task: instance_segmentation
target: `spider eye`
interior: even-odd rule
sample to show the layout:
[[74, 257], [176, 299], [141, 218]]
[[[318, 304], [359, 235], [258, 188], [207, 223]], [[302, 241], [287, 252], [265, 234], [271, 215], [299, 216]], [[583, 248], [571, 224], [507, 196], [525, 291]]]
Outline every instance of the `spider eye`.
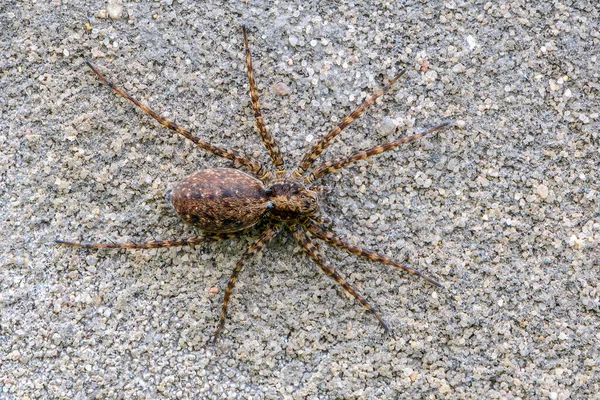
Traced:
[[302, 199], [306, 199], [306, 197], [303, 193], [301, 196]]
[[316, 200], [314, 198], [311, 200], [313, 204], [314, 202], [315, 204]]

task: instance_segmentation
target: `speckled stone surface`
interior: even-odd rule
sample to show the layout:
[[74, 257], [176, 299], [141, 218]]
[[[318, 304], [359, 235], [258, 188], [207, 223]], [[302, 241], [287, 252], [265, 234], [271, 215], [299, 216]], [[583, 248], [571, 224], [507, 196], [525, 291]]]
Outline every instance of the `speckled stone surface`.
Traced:
[[[599, 183], [600, 8], [595, 1], [534, 2], [298, 1], [175, 1], [136, 2], [11, 0], [0, 3], [0, 399], [70, 398], [359, 399], [431, 398], [600, 399], [600, 206]], [[217, 324], [224, 287], [240, 254], [260, 234], [256, 227], [238, 239], [196, 248], [141, 251], [80, 250], [55, 246], [54, 239], [88, 241], [170, 239], [197, 234], [178, 219], [165, 200], [165, 191], [194, 170], [231, 164], [201, 151], [163, 128], [98, 80], [83, 62], [88, 58], [116, 83], [149, 106], [214, 143], [243, 150], [267, 162], [267, 156], [255, 130], [244, 64], [241, 24], [247, 25], [265, 120], [280, 144], [289, 167], [296, 164], [307, 147], [404, 67], [409, 70], [396, 87], [342, 134], [321, 158], [326, 160], [413, 133], [451, 118], [456, 127], [350, 167], [323, 180], [334, 189], [323, 205], [336, 233], [420, 269], [446, 285], [442, 290], [404, 273], [328, 248], [328, 260], [377, 307], [394, 330], [394, 337], [385, 335], [375, 319], [304, 256], [286, 231], [243, 271], [230, 306], [230, 318], [217, 345], [206, 345]]]

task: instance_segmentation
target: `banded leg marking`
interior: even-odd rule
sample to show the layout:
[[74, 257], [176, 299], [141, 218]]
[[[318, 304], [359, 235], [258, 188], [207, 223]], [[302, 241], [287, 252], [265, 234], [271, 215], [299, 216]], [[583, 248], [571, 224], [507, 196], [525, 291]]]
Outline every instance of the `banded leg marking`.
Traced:
[[300, 246], [308, 255], [321, 269], [324, 273], [339, 284], [350, 294], [364, 306], [368, 311], [372, 312], [387, 333], [391, 335], [391, 330], [385, 321], [380, 316], [377, 309], [369, 304], [365, 298], [361, 295], [336, 271], [326, 263], [319, 245], [311, 240], [308, 236], [303, 226], [298, 224], [290, 229], [293, 229], [294, 237]]
[[443, 123], [418, 134], [408, 137], [400, 139], [380, 145], [374, 147], [366, 150], [361, 151], [351, 156], [338, 159], [323, 163], [314, 169], [305, 179], [307, 183], [315, 182], [333, 171], [343, 168], [348, 165], [382, 153], [395, 148], [401, 145], [414, 141], [439, 130], [447, 126], [451, 125], [451, 122], [447, 121]]
[[236, 150], [215, 146], [204, 140], [198, 137], [193, 135], [187, 130], [175, 123], [166, 119], [143, 104], [115, 85], [98, 70], [90, 61], [86, 60], [86, 63], [99, 78], [116, 92], [120, 95], [133, 103], [154, 119], [164, 127], [177, 133], [191, 141], [203, 149], [215, 155], [235, 162], [245, 167], [262, 180], [267, 179], [269, 174], [262, 164], [256, 159]]
[[202, 244], [211, 241], [221, 240], [231, 238], [237, 236], [238, 233], [223, 233], [219, 234], [207, 234], [199, 236], [173, 240], [154, 240], [138, 243], [133, 243], [133, 242], [121, 244], [113, 243], [82, 243], [60, 240], [56, 240], [55, 243], [62, 245], [79, 248], [94, 249], [147, 249], [173, 247], [194, 246]]
[[349, 125], [356, 119], [371, 105], [380, 97], [387, 92], [396, 81], [404, 74], [406, 70], [403, 70], [378, 92], [364, 101], [362, 104], [346, 117], [338, 126], [331, 129], [327, 134], [311, 147], [311, 149], [305, 154], [296, 170], [294, 172], [298, 177], [302, 176], [312, 165], [313, 163], [319, 156], [329, 145], [332, 140]]
[[343, 239], [337, 236], [332, 232], [321, 227], [312, 221], [306, 221], [306, 227], [311, 234], [332, 246], [340, 248], [350, 253], [367, 258], [373, 261], [392, 266], [418, 276], [435, 285], [443, 288], [443, 285], [425, 275], [419, 271], [404, 265], [400, 264], [386, 256], [373, 251], [369, 249], [365, 249], [358, 246], [351, 245]]
[[255, 82], [250, 51], [245, 27], [242, 27], [243, 32], [248, 76], [250, 88], [250, 93], [257, 127], [260, 133], [262, 139], [272, 161], [275, 166], [277, 171], [283, 171], [285, 170], [283, 158], [280, 149], [272, 135], [267, 130], [265, 126], [260, 107], [258, 90]]
[[240, 259], [236, 264], [233, 272], [229, 280], [225, 293], [221, 312], [221, 316], [219, 324], [214, 334], [213, 343], [217, 340], [225, 324], [227, 313], [228, 305], [237, 280], [238, 276], [244, 267], [244, 263], [260, 252], [279, 232], [282, 227], [279, 225], [275, 225], [267, 229], [244, 253]]

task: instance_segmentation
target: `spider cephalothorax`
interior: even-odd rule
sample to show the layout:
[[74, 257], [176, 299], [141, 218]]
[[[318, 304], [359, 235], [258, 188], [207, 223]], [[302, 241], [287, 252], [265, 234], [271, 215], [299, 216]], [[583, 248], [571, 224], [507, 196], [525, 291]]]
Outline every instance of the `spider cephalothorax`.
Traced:
[[200, 228], [203, 235], [175, 240], [153, 240], [148, 242], [119, 244], [107, 243], [84, 244], [65, 241], [56, 241], [61, 244], [85, 248], [117, 248], [140, 249], [198, 245], [209, 241], [230, 238], [266, 219], [266, 227], [261, 235], [246, 251], [236, 265], [230, 278], [225, 292], [219, 325], [214, 336], [215, 341], [225, 324], [228, 304], [239, 274], [242, 270], [245, 262], [257, 253], [280, 232], [284, 225], [288, 226], [299, 246], [324, 272], [338, 283], [367, 309], [374, 314], [386, 331], [390, 329], [375, 309], [334, 269], [328, 265], [320, 247], [318, 240], [360, 256], [418, 275], [437, 286], [441, 285], [417, 271], [374, 251], [350, 244], [322, 225], [323, 219], [318, 215], [320, 195], [324, 190], [311, 186], [326, 175], [350, 164], [387, 151], [436, 131], [450, 123], [443, 123], [419, 134], [389, 142], [313, 167], [314, 163], [335, 137], [357, 118], [398, 80], [403, 72], [394, 77], [384, 88], [366, 100], [337, 126], [333, 128], [307, 151], [296, 169], [291, 172], [287, 171], [277, 143], [265, 127], [260, 108], [245, 28], [243, 30], [251, 98], [256, 124], [275, 169], [273, 174], [255, 158], [236, 150], [215, 146], [159, 115], [116, 86], [99, 72], [90, 62], [86, 61], [95, 74], [119, 94], [135, 104], [161, 124], [190, 140], [201, 148], [216, 155], [234, 162], [248, 170], [250, 174], [231, 168], [218, 168], [201, 170], [192, 174], [174, 186], [167, 194], [167, 198], [181, 219]]
[[283, 179], [274, 181], [267, 190], [267, 194], [269, 199], [269, 210], [273, 218], [283, 221], [290, 221], [297, 220], [303, 217], [309, 217], [317, 213], [319, 206], [319, 196], [317, 192], [306, 188], [304, 184], [297, 179], [287, 177]]

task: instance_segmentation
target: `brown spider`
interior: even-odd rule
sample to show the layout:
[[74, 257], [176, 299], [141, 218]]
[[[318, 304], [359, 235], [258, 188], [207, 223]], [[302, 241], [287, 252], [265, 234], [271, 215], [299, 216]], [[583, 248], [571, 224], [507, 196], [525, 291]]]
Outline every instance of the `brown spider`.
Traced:
[[327, 189], [312, 184], [332, 172], [350, 164], [387, 151], [436, 131], [451, 124], [446, 122], [416, 135], [396, 140], [358, 152], [353, 155], [320, 164], [307, 174], [313, 163], [339, 133], [358, 117], [396, 82], [404, 72], [397, 75], [382, 89], [363, 103], [310, 148], [294, 171], [290, 173], [286, 170], [280, 150], [272, 135], [267, 131], [260, 111], [259, 98], [254, 78], [250, 52], [245, 28], [242, 28], [244, 39], [251, 99], [257, 127], [275, 168], [274, 176], [256, 159], [239, 151], [215, 146], [161, 116], [136, 100], [105, 77], [89, 61], [85, 62], [98, 77], [120, 95], [134, 103], [163, 126], [176, 132], [209, 152], [234, 162], [249, 170], [252, 175], [233, 168], [218, 168], [201, 170], [190, 175], [168, 192], [167, 197], [180, 218], [186, 222], [197, 226], [203, 231], [203, 235], [176, 240], [156, 240], [140, 243], [111, 244], [107, 243], [86, 244], [57, 240], [59, 244], [82, 248], [142, 249], [197, 245], [211, 241], [230, 238], [253, 226], [263, 219], [268, 219], [267, 226], [260, 237], [248, 248], [235, 266], [225, 291], [220, 320], [213, 339], [218, 338], [226, 320], [228, 304], [236, 282], [245, 262], [258, 253], [287, 225], [295, 239], [302, 249], [324, 272], [338, 283], [376, 317], [388, 334], [391, 330], [378, 313], [335, 269], [328, 265], [319, 245], [313, 238], [371, 260], [395, 267], [421, 277], [437, 286], [442, 285], [414, 269], [398, 263], [382, 254], [350, 244], [322, 226], [326, 220], [318, 215], [320, 199]]

